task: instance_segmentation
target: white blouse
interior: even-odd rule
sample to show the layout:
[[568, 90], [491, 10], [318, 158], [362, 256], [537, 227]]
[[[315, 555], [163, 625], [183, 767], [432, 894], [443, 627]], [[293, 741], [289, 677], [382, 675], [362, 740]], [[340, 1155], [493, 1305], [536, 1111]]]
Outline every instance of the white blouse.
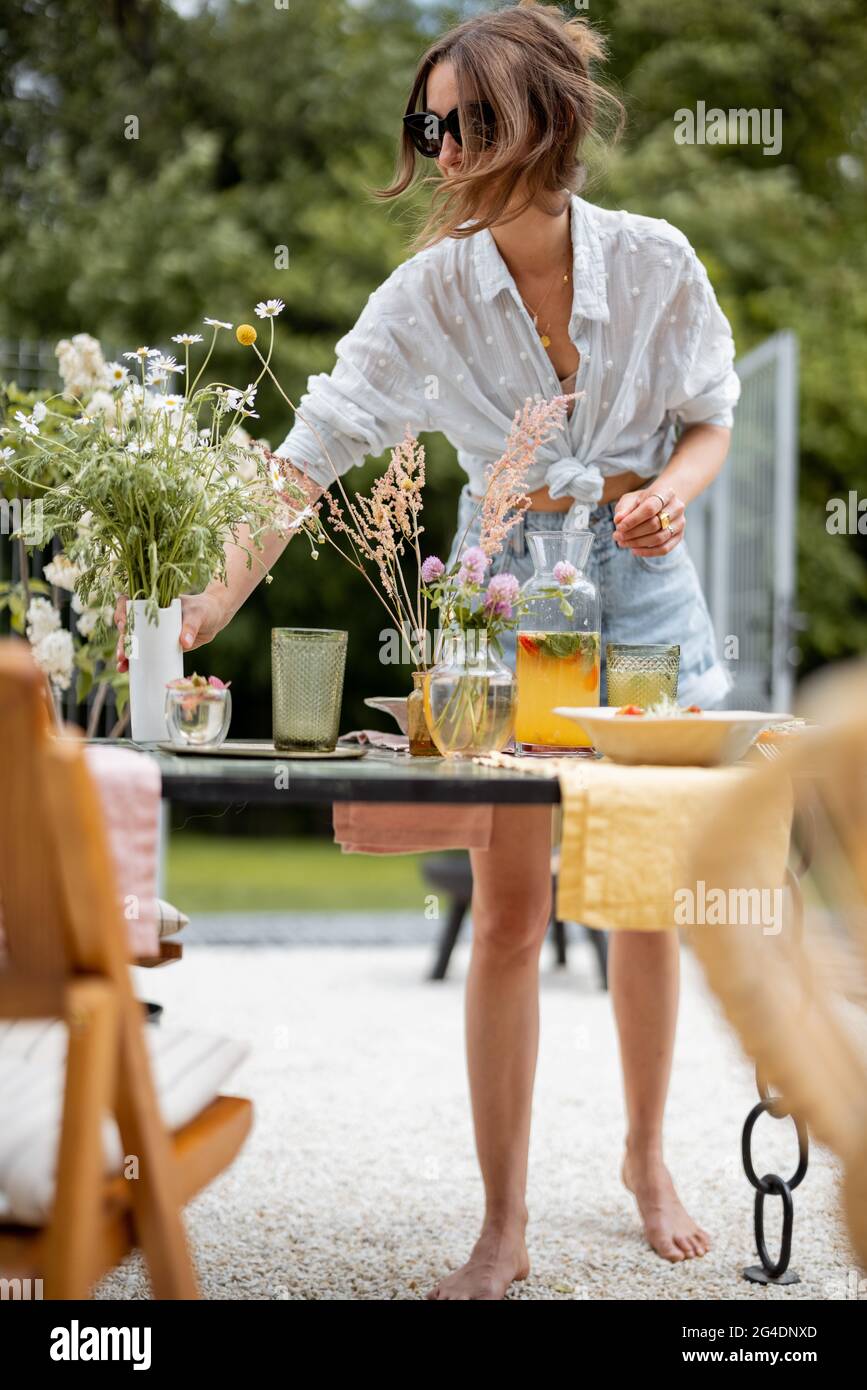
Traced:
[[[463, 239], [448, 238], [410, 257], [371, 294], [354, 327], [337, 342], [335, 369], [310, 376], [294, 425], [277, 451], [322, 485], [403, 439], [404, 432], [441, 431], [453, 446], [475, 494], [485, 492], [485, 468], [500, 456], [516, 410], [529, 398], [550, 398], [563, 388], [489, 229]], [[540, 451], [527, 479], [528, 491], [547, 485], [552, 497], [568, 496], [588, 506], [598, 503], [606, 476], [630, 470], [648, 479], [660, 473], [674, 445], [677, 426], [702, 422], [731, 427], [739, 390], [731, 331], [701, 262], [683, 234], [665, 221], [601, 208], [571, 196], [571, 228], [574, 257], [573, 302], [568, 334], [581, 356], [574, 390], [581, 393], [564, 425]]]

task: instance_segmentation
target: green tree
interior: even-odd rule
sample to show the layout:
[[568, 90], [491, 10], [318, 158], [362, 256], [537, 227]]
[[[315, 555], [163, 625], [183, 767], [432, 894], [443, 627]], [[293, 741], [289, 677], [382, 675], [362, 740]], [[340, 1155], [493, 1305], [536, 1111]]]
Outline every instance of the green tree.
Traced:
[[[280, 323], [279, 375], [297, 401], [310, 373], [331, 369], [336, 341], [354, 321], [370, 292], [407, 253], [415, 205], [384, 209], [367, 192], [388, 180], [410, 75], [432, 36], [485, 4], [443, 7], [404, 0], [294, 0], [287, 11], [247, 0], [178, 8], [164, 0], [30, 0], [0, 14], [0, 335], [50, 338], [86, 330], [118, 348], [195, 328], [206, 312], [237, 323], [261, 297], [280, 296], [289, 306]], [[609, 205], [668, 218], [688, 235], [704, 260], [734, 327], [740, 353], [782, 327], [798, 333], [802, 363], [799, 570], [807, 668], [867, 645], [867, 540], [827, 535], [825, 502], [852, 489], [867, 496], [867, 256], [863, 236], [865, 122], [863, 84], [867, 44], [859, 0], [612, 0], [588, 12], [610, 37], [611, 75], [629, 110], [628, 132], [613, 156], [596, 163], [590, 195]], [[311, 583], [316, 587], [319, 622], [352, 629], [345, 724], [363, 720], [363, 694], [401, 690], [408, 675], [377, 662], [380, 616], [336, 557], [323, 555], [314, 565], [297, 544], [281, 562], [276, 583], [260, 590], [201, 663], [237, 673], [239, 731], [267, 726], [269, 625], [310, 621]], [[673, 137], [673, 114], [702, 100], [709, 106], [781, 109], [783, 150], [771, 159], [756, 145], [678, 146]], [[433, 550], [448, 541], [459, 479], [452, 450], [437, 436], [429, 440], [428, 536]], [[261, 434], [276, 444], [292, 423], [276, 394], [261, 392]], [[216, 370], [239, 381], [248, 366], [228, 337]], [[360, 484], [381, 464], [360, 470]]]

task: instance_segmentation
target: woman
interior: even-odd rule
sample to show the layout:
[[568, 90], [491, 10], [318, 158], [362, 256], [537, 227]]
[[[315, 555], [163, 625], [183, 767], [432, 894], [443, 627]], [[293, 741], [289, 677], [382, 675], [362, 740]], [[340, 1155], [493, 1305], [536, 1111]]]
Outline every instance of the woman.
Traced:
[[[682, 698], [709, 707], [729, 688], [694, 569], [683, 545], [686, 506], [714, 479], [725, 459], [738, 389], [731, 335], [702, 267], [683, 235], [664, 222], [595, 208], [576, 195], [583, 175], [579, 155], [603, 95], [588, 73], [602, 46], [583, 20], [566, 21], [558, 9], [524, 4], [468, 20], [444, 36], [421, 60], [409, 101], [398, 178], [380, 197], [396, 197], [409, 186], [417, 153], [435, 158], [440, 174], [422, 248], [374, 291], [354, 328], [338, 342], [334, 372], [311, 376], [294, 426], [280, 449], [313, 497], [341, 473], [400, 440], [405, 429], [443, 431], [468, 474], [456, 530], [461, 534], [484, 488], [484, 468], [499, 455], [516, 409], [528, 396], [578, 392], [563, 434], [542, 449], [528, 483], [532, 506], [497, 563], [524, 577], [529, 571], [524, 532], [587, 519], [597, 537], [592, 562], [603, 600], [603, 641], [680, 642]], [[474, 852], [473, 946], [467, 993], [468, 1063], [477, 1148], [485, 1189], [484, 1226], [467, 1263], [429, 1294], [438, 1299], [497, 1299], [528, 1272], [525, 1195], [531, 1103], [538, 1037], [538, 959], [550, 912], [550, 811], [497, 807], [491, 848]], [[662, 1156], [662, 1120], [672, 1055], [678, 992], [678, 946], [675, 933], [620, 933], [611, 944], [610, 978], [621, 1049], [628, 1120], [623, 1179], [635, 1196], [650, 1244], [672, 1262], [706, 1253], [710, 1240], [679, 1203]], [[185, 600], [182, 642], [189, 649], [211, 639], [241, 605], [261, 574], [236, 549], [228, 556], [229, 583]], [[263, 559], [272, 565], [285, 543], [274, 537]]]

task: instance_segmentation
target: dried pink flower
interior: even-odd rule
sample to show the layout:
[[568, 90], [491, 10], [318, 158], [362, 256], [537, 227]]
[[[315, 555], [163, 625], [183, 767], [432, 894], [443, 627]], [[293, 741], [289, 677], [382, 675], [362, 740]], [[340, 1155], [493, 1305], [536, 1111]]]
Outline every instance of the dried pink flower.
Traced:
[[522, 514], [531, 504], [525, 490], [527, 473], [535, 460], [538, 449], [551, 438], [555, 430], [562, 429], [568, 403], [575, 394], [570, 393], [539, 402], [529, 400], [516, 412], [503, 455], [487, 470], [487, 483], [481, 519], [480, 547], [489, 558], [500, 552], [507, 536]]

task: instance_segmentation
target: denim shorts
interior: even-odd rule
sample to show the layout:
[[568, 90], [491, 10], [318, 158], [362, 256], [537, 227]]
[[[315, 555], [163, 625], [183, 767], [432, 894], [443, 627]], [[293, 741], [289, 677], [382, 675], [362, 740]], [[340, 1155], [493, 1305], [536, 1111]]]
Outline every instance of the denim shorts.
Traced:
[[[585, 572], [598, 588], [601, 602], [602, 680], [600, 699], [605, 704], [605, 649], [608, 642], [630, 644], [680, 644], [679, 701], [711, 708], [720, 705], [733, 684], [718, 656], [712, 623], [696, 570], [683, 541], [664, 557], [640, 558], [613, 543], [614, 503], [605, 503], [590, 512], [589, 527], [596, 536]], [[516, 575], [522, 583], [532, 575], [534, 566], [525, 540], [528, 532], [562, 529], [567, 512], [527, 511], [510, 532], [502, 551], [493, 558], [490, 574], [506, 572]], [[466, 533], [465, 548], [479, 542], [481, 508], [466, 484], [460, 496], [457, 531], [448, 564], [454, 563], [460, 538]], [[514, 668], [516, 637], [512, 631], [503, 637], [504, 659]]]

